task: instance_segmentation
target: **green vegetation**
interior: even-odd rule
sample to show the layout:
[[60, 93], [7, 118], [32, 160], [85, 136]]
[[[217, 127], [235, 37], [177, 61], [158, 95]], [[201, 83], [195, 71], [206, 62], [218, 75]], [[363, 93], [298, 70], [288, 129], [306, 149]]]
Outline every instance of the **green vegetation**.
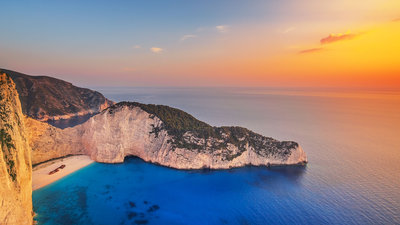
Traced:
[[[14, 182], [16, 178], [15, 163], [12, 157], [13, 153], [13, 151], [11, 151], [16, 149], [11, 136], [7, 131], [7, 130], [3, 128], [1, 129], [0, 130], [0, 134], [1, 148], [3, 152], [4, 158], [7, 165], [7, 170], [9, 174]], [[12, 126], [8, 124], [5, 124], [5, 127], [7, 127], [12, 130]]]
[[17, 180], [16, 179], [16, 175], [17, 177], [15, 169], [14, 165], [15, 167], [15, 162], [6, 155], [5, 156], [7, 166], [7, 170], [9, 174], [13, 181]]
[[[9, 118], [11, 114], [11, 110], [8, 108], [6, 103], [12, 103], [12, 98], [11, 100], [10, 95], [6, 95], [2, 92], [0, 96], [0, 120], [1, 118], [0, 124], [3, 125], [0, 131], [0, 136], [1, 148], [3, 152], [4, 159], [7, 165], [7, 169], [8, 173], [14, 182], [16, 179], [16, 174], [15, 163], [13, 159], [13, 155], [15, 148], [16, 150], [11, 134], [10, 136], [9, 131], [13, 131], [13, 126], [8, 123]], [[6, 79], [0, 83], [2, 91], [7, 90], [11, 92], [11, 86], [12, 82], [10, 77], [6, 73]], [[19, 117], [16, 118], [19, 124]], [[8, 98], [5, 97], [8, 96]]]
[[2, 128], [0, 131], [0, 137], [2, 149], [5, 147], [7, 147], [7, 149], [15, 149], [15, 147], [13, 143], [12, 142], [11, 135], [7, 133], [5, 129]]
[[[222, 156], [226, 160], [230, 161], [242, 155], [248, 147], [254, 148], [255, 152], [261, 155], [266, 156], [270, 154], [282, 153], [284, 155], [290, 153], [291, 148], [297, 147], [297, 143], [293, 142], [280, 142], [273, 139], [255, 133], [245, 128], [236, 126], [228, 127], [213, 127], [208, 124], [198, 120], [191, 115], [181, 110], [167, 106], [150, 104], [143, 104], [135, 102], [121, 102], [108, 108], [108, 112], [112, 114], [120, 108], [126, 106], [131, 108], [138, 107], [150, 114], [150, 118], [158, 117], [163, 122], [161, 127], [153, 125], [153, 128], [150, 134], [154, 134], [157, 138], [161, 130], [166, 130], [173, 139], [171, 142], [175, 147], [189, 149], [194, 151], [210, 153], [220, 149], [225, 150], [221, 153], [215, 153]], [[230, 152], [227, 148], [229, 143], [237, 147], [238, 151]], [[197, 141], [189, 140], [184, 135], [189, 131]]]
[[164, 126], [161, 128], [154, 127], [152, 133], [158, 134], [161, 129], [166, 129], [170, 135], [177, 137], [181, 137], [185, 132], [190, 131], [202, 138], [206, 138], [211, 137], [215, 135], [215, 131], [213, 127], [203, 122], [198, 120], [191, 115], [181, 110], [167, 106], [161, 105], [148, 104], [148, 105], [135, 102], [121, 102], [109, 108], [109, 113], [113, 114], [113, 111], [123, 106], [135, 107], [139, 107], [143, 110], [150, 114], [150, 118], [154, 118], [154, 115], [162, 120]]
[[185, 132], [190, 131], [195, 133], [201, 137], [206, 138], [214, 135], [215, 132], [213, 127], [203, 122], [198, 120], [191, 115], [181, 110], [167, 106], [161, 105], [148, 104], [148, 105], [135, 102], [131, 103], [126, 103], [128, 104], [139, 107], [145, 111], [156, 116], [162, 120], [166, 129], [168, 130], [169, 134], [179, 136], [184, 134]]

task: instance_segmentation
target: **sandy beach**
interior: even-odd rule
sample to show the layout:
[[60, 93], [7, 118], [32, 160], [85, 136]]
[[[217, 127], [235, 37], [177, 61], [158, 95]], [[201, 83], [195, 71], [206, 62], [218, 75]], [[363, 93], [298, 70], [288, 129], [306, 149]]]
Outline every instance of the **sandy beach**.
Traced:
[[[57, 159], [41, 164], [33, 168], [32, 183], [32, 190], [36, 190], [62, 178], [63, 177], [76, 171], [94, 162], [89, 156], [83, 155], [78, 155], [76, 156], [70, 156], [65, 158]], [[48, 174], [58, 168], [58, 171], [50, 175]], [[64, 166], [61, 165], [66, 165]]]

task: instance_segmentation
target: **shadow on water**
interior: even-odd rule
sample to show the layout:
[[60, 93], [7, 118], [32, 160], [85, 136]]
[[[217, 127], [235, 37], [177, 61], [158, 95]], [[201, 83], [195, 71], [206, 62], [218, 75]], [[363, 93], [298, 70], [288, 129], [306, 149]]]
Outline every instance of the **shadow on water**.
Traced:
[[83, 123], [90, 119], [93, 116], [97, 114], [89, 114], [87, 115], [71, 117], [70, 119], [52, 120], [47, 121], [47, 123], [55, 127], [63, 129], [70, 127], [73, 127]]
[[284, 193], [286, 188], [293, 188], [298, 187], [302, 185], [302, 180], [307, 170], [306, 166], [295, 165], [297, 166], [276, 166], [268, 168], [264, 167], [248, 167], [237, 170], [245, 170], [246, 173], [254, 174], [254, 178], [247, 181], [248, 184], [258, 188], [268, 190], [277, 194]]
[[300, 182], [307, 170], [307, 166], [299, 165], [295, 165], [291, 166], [278, 166], [272, 167], [269, 169], [270, 171], [278, 174], [285, 177], [289, 180], [295, 183], [296, 183]]
[[[187, 169], [189, 170], [181, 169], [177, 169], [160, 165], [155, 163], [149, 163], [156, 166], [162, 167], [167, 169], [179, 171], [191, 174], [211, 175], [211, 174], [224, 172], [225, 173], [233, 173], [233, 174], [237, 173], [250, 172], [259, 176], [263, 180], [268, 180], [272, 181], [274, 179], [281, 179], [283, 178], [295, 184], [300, 182], [303, 176], [307, 170], [307, 165], [296, 165], [274, 166], [267, 167], [263, 166], [248, 166], [236, 168], [226, 169], [211, 169], [207, 168], [199, 169]], [[126, 156], [124, 163], [148, 163], [142, 159], [138, 157], [134, 156]]]

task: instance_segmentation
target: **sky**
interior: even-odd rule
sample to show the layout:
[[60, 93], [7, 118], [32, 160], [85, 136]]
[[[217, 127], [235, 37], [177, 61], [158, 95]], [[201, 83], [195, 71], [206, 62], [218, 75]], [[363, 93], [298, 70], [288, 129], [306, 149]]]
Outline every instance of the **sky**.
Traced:
[[395, 0], [258, 0], [213, 0], [191, 1], [184, 0], [112, 1], [61, 1], [53, 0], [31, 1], [10, 1], [0, 0], [0, 67], [34, 75], [47, 75], [63, 79], [82, 86], [213, 86], [294, 87], [400, 89], [400, 0]]

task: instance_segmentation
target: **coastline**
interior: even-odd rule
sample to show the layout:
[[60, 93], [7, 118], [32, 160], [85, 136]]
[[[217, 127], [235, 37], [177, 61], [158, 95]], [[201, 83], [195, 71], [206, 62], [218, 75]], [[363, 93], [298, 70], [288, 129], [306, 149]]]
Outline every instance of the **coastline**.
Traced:
[[[83, 155], [74, 155], [69, 157], [52, 160], [36, 166], [32, 170], [32, 190], [34, 191], [52, 183], [76, 171], [89, 165], [94, 162], [89, 156]], [[50, 175], [48, 174], [63, 165], [65, 165], [65, 167]]]

